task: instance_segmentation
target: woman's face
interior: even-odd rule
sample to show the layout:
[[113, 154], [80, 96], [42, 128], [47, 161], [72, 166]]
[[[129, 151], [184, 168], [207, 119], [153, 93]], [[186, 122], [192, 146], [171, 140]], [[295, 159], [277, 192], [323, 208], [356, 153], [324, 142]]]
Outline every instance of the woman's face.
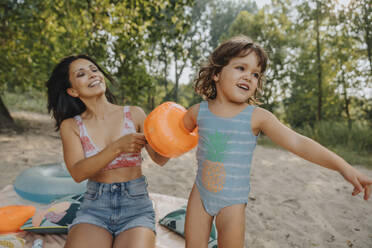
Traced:
[[99, 96], [105, 93], [106, 89], [106, 85], [104, 80], [104, 76], [103, 74], [94, 63], [86, 59], [77, 59], [70, 64], [69, 71], [69, 79], [72, 87], [68, 89], [67, 93], [74, 97], [85, 98], [89, 98]]

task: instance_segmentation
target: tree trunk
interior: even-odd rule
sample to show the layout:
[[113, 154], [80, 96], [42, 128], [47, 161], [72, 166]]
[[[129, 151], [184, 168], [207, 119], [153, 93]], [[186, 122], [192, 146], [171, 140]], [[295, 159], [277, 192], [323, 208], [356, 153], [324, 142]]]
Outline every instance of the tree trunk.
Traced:
[[349, 110], [350, 106], [350, 99], [347, 94], [347, 88], [345, 80], [345, 74], [343, 70], [341, 68], [342, 72], [342, 77], [343, 93], [345, 105], [344, 104], [345, 110], [345, 112], [347, 116], [348, 125], [348, 129], [351, 130], [352, 124], [352, 122], [350, 112]]
[[183, 59], [183, 63], [179, 66], [177, 63], [178, 59], [178, 57], [179, 56], [175, 55], [175, 89], [174, 96], [175, 102], [178, 102], [178, 90], [180, 82], [179, 81], [183, 72], [184, 69], [186, 65], [186, 63], [185, 59]]
[[178, 95], [179, 79], [179, 74], [177, 73], [178, 71], [177, 59], [178, 59], [176, 55], [175, 58], [175, 84], [174, 99], [175, 102], [178, 102]]
[[362, 3], [363, 7], [363, 15], [365, 31], [365, 36], [367, 48], [367, 53], [369, 61], [371, 76], [372, 74], [372, 51], [371, 53], [372, 47], [372, 40], [370, 32], [371, 24], [369, 20], [368, 21], [368, 16], [370, 12], [368, 9], [369, 8], [370, 8], [368, 4], [366, 3]]
[[322, 72], [321, 57], [320, 52], [321, 54], [320, 41], [320, 15], [320, 7], [321, 9], [320, 3], [321, 2], [317, 1], [316, 20], [316, 46], [317, 52], [316, 50], [317, 55], [318, 77], [318, 106], [317, 117], [318, 121], [321, 121], [322, 117]]
[[161, 59], [159, 60], [164, 62], [163, 75], [164, 81], [165, 95], [167, 95], [169, 94], [168, 87], [167, 75], [168, 73], [168, 62], [166, 48], [164, 45], [161, 45], [161, 49], [162, 53], [161, 52], [161, 57], [165, 59]]
[[0, 97], [0, 127], [6, 126], [7, 125], [15, 123], [9, 112], [6, 106], [3, 102], [1, 96]]

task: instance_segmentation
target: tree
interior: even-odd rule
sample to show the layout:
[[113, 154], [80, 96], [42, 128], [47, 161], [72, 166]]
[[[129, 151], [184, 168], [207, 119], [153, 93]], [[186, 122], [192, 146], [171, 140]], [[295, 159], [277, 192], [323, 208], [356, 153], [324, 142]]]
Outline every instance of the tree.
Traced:
[[270, 63], [268, 73], [260, 99], [263, 103], [263, 107], [273, 112], [279, 105], [279, 99], [283, 97], [285, 91], [289, 83], [286, 79], [288, 76], [288, 71], [287, 69], [291, 62], [292, 57], [290, 55], [290, 38], [294, 35], [291, 29], [292, 22], [287, 17], [289, 10], [286, 3], [277, 3], [268, 10], [262, 9], [256, 13], [253, 14], [246, 11], [241, 11], [230, 27], [229, 32], [229, 36], [232, 36], [242, 34], [250, 37], [259, 44], [268, 52]]
[[[329, 62], [331, 65], [331, 70], [337, 72], [332, 81], [340, 95], [340, 100], [342, 99], [343, 102], [342, 107], [347, 120], [349, 129], [351, 129], [353, 120], [352, 111], [352, 101], [358, 93], [363, 91], [363, 82], [362, 78], [365, 77], [363, 71], [359, 66], [362, 54], [353, 48], [360, 46], [359, 40], [355, 39], [353, 33], [353, 27], [350, 23], [349, 15], [347, 7], [342, 10], [335, 11], [335, 14], [331, 16], [331, 21], [326, 36], [329, 42], [326, 48], [327, 52], [333, 55], [329, 57]], [[335, 5], [332, 9], [336, 9]]]
[[[146, 51], [150, 46], [147, 39], [159, 24], [163, 7], [175, 3], [171, 0], [142, 0], [132, 1], [96, 0], [85, 1], [75, 0], [68, 1], [34, 0], [17, 1], [5, 0], [0, 3], [0, 16], [1, 20], [0, 27], [1, 34], [0, 41], [0, 98], [6, 91], [23, 92], [30, 88], [45, 91], [44, 83], [47, 79], [54, 65], [63, 57], [71, 54], [82, 53], [87, 53], [110, 70], [118, 80], [119, 84], [115, 90], [123, 100], [123, 90], [126, 90], [128, 102], [136, 102], [138, 98], [138, 91], [146, 87], [151, 87], [152, 83], [144, 62]], [[193, 1], [178, 1], [177, 7], [182, 8]], [[5, 107], [0, 104], [0, 113], [6, 120]], [[179, 20], [180, 26], [184, 20]], [[163, 37], [155, 36], [158, 40]]]
[[372, 0], [363, 0], [355, 1], [355, 0], [350, 2], [350, 5], [346, 8], [345, 13], [348, 23], [352, 28], [354, 38], [364, 44], [363, 47], [363, 51], [366, 51], [362, 54], [367, 57], [369, 62], [369, 66], [370, 76], [372, 75]]
[[210, 11], [210, 33], [209, 31], [210, 37], [209, 44], [212, 49], [216, 48], [220, 42], [228, 37], [228, 31], [231, 25], [237, 17], [240, 12], [245, 11], [252, 13], [257, 13], [257, 6], [255, 1], [247, 0], [240, 1], [236, 0], [225, 0], [223, 1], [215, 1], [211, 3], [209, 11]]
[[[171, 6], [165, 10], [165, 15], [170, 21], [162, 22], [156, 35], [161, 34], [162, 38], [153, 44], [153, 49], [149, 49], [150, 65], [158, 65], [154, 67], [150, 66], [154, 74], [161, 76], [158, 81], [164, 85], [165, 93], [162, 101], [171, 100], [178, 102], [180, 78], [186, 66], [191, 66], [196, 64], [200, 59], [207, 46], [207, 34], [206, 36], [207, 22], [206, 9], [211, 0], [203, 0], [201, 1], [195, 1], [191, 6], [187, 6], [183, 9], [176, 6]], [[175, 77], [173, 83], [168, 80], [170, 66], [174, 66]]]

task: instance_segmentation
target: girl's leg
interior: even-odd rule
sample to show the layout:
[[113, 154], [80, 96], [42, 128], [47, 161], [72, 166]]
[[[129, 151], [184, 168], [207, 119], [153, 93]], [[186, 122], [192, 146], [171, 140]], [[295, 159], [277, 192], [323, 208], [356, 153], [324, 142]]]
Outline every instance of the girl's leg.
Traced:
[[244, 248], [245, 224], [245, 210], [246, 204], [237, 204], [239, 205], [234, 205], [226, 207], [220, 210], [220, 211], [216, 217], [216, 226], [218, 234], [218, 248], [228, 248], [232, 247], [237, 248]]
[[207, 248], [213, 219], [213, 216], [210, 216], [205, 210], [202, 204], [199, 192], [195, 184], [194, 184], [193, 188], [190, 194], [188, 201], [187, 209], [186, 213], [185, 230], [186, 248]]
[[68, 234], [66, 242], [64, 248], [93, 248], [95, 247], [99, 248], [112, 247], [113, 237], [108, 231], [101, 227], [96, 226], [91, 224], [81, 223], [82, 224], [77, 224], [71, 228]]
[[127, 230], [121, 233], [115, 238], [113, 248], [154, 248], [155, 246], [155, 236], [154, 232], [150, 229], [146, 227], [136, 227]]

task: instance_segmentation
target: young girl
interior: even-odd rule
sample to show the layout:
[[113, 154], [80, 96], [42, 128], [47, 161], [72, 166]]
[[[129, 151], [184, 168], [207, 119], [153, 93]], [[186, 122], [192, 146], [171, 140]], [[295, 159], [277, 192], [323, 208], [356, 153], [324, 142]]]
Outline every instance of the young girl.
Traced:
[[257, 101], [257, 93], [262, 87], [263, 80], [267, 65], [268, 58], [263, 49], [248, 38], [240, 35], [231, 39], [220, 45], [210, 56], [208, 65], [202, 68], [199, 72], [195, 87], [196, 91], [207, 100], [189, 108], [184, 118], [185, 127], [191, 131], [197, 126], [199, 131], [199, 142], [197, 152], [198, 169], [195, 183], [189, 197], [185, 226], [186, 248], [206, 248], [208, 241], [212, 222], [214, 218], [218, 232], [218, 248], [244, 247], [245, 223], [245, 209], [250, 189], [250, 169], [253, 151], [256, 145], [257, 136], [262, 132], [276, 143], [288, 150], [309, 161], [337, 171], [349, 182], [354, 186], [353, 196], [364, 191], [364, 199], [367, 200], [371, 192], [370, 187], [372, 181], [358, 171], [341, 158], [314, 141], [295, 132], [284, 125], [270, 112], [255, 105]]
[[47, 83], [48, 93], [48, 109], [56, 120], [56, 129], [60, 131], [63, 147], [64, 160], [68, 170], [77, 183], [88, 179], [87, 188], [82, 205], [69, 229], [68, 235], [65, 247], [125, 247], [146, 248], [155, 246], [155, 213], [147, 189], [147, 182], [141, 171], [141, 150], [144, 146], [151, 157], [158, 165], [164, 165], [168, 159], [154, 152], [151, 147], [147, 145], [146, 139], [142, 133], [144, 120], [146, 116], [144, 112], [140, 107], [132, 106], [120, 106], [113, 104], [114, 98], [106, 86], [105, 77], [112, 82], [112, 78], [91, 58], [85, 55], [66, 57], [55, 67], [50, 78]]

